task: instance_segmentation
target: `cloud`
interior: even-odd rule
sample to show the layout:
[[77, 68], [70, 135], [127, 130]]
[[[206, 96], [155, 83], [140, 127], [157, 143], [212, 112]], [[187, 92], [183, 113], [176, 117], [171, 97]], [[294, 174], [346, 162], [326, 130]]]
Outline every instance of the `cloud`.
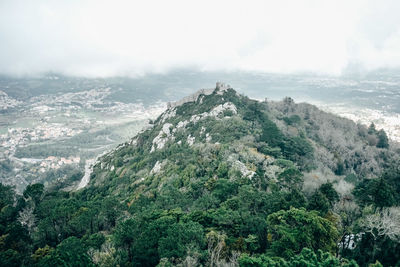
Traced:
[[152, 0], [142, 1], [96, 1], [92, 0], [74, 1], [42, 1], [2, 0], [0, 4], [0, 73], [17, 75], [36, 74], [52, 71], [72, 75], [96, 76], [135, 75], [150, 72], [165, 72], [173, 68], [194, 67], [203, 70], [242, 70], [289, 73], [294, 72], [313, 72], [339, 74], [350, 64], [356, 63], [367, 69], [386, 67], [400, 67], [400, 20], [397, 12], [400, 6], [399, 1], [318, 1], [314, 0], [292, 1], [257, 1], [212, 0], [195, 1], [181, 0], [159, 1]]

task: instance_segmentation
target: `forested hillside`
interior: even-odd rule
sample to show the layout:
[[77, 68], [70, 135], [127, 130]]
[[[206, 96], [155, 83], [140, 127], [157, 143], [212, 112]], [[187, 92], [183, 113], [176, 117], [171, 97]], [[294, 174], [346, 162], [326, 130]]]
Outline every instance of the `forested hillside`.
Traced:
[[211, 95], [201, 94], [192, 101], [168, 109], [146, 129], [126, 143], [100, 158], [94, 168], [89, 185], [82, 190], [71, 192], [49, 190], [38, 184], [29, 185], [22, 196], [16, 195], [11, 187], [0, 185], [0, 266], [288, 266], [382, 266], [399, 266], [400, 259], [400, 161], [398, 144], [390, 142], [383, 130], [377, 130], [373, 124], [367, 127], [319, 110], [314, 106], [305, 103], [297, 104], [289, 97], [280, 102], [253, 100], [239, 94], [231, 88], [218, 85]]

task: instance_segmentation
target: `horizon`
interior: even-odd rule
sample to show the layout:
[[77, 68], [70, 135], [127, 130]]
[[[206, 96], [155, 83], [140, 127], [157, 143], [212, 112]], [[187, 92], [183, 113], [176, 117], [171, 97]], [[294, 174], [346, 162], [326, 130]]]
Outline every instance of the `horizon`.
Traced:
[[[218, 75], [243, 74], [257, 76], [273, 76], [280, 77], [278, 76], [307, 77], [323, 78], [344, 79], [357, 79], [367, 77], [370, 75], [396, 75], [400, 72], [400, 67], [388, 68], [386, 67], [368, 70], [363, 70], [355, 68], [350, 70], [348, 69], [336, 74], [332, 73], [323, 73], [307, 71], [300, 71], [287, 73], [285, 72], [271, 72], [263, 71], [239, 70], [202, 70], [198, 68], [185, 67], [183, 68], [172, 68], [168, 70], [138, 73], [135, 74], [131, 73], [108, 75], [102, 75], [94, 76], [96, 75], [75, 74], [59, 72], [49, 71], [33, 73], [0, 73], [0, 78], [13, 79], [41, 79], [48, 78], [52, 76], [68, 78], [89, 79], [111, 79], [115, 78], [136, 79], [140, 79], [151, 76], [166, 76], [176, 74], [209, 74]], [[230, 82], [225, 80], [222, 82]]]

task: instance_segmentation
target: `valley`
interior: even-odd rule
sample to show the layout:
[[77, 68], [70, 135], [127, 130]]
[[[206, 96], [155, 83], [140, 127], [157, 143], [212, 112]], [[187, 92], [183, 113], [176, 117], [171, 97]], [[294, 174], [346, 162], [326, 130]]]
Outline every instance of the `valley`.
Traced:
[[142, 102], [124, 103], [105, 99], [110, 95], [111, 88], [96, 87], [92, 89], [65, 93], [46, 94], [34, 96], [17, 100], [2, 91], [1, 105], [3, 108], [0, 114], [0, 161], [2, 165], [0, 169], [0, 179], [3, 183], [16, 185], [18, 190], [23, 190], [29, 183], [42, 182], [48, 185], [54, 184], [71, 185], [78, 180], [67, 181], [71, 175], [80, 179], [86, 161], [93, 159], [100, 154], [112, 148], [135, 134], [147, 125], [149, 119], [154, 118], [164, 110], [166, 104], [155, 101], [153, 105], [144, 106]]

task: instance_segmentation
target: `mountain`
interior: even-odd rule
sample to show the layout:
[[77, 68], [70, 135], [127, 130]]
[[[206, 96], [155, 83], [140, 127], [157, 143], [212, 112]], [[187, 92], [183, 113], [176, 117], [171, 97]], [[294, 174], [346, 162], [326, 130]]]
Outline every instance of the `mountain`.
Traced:
[[[175, 103], [169, 103], [169, 109], [154, 121], [151, 126], [129, 141], [100, 159], [93, 172], [91, 183], [94, 187], [107, 185], [113, 193], [131, 200], [144, 193], [142, 187], [149, 195], [155, 187], [159, 190], [170, 182], [180, 184], [184, 189], [190, 182], [191, 178], [207, 177], [211, 179], [218, 179], [219, 168], [230, 170], [224, 175], [232, 179], [246, 178], [257, 184], [266, 188], [272, 183], [282, 188], [286, 186], [284, 182], [279, 180], [280, 174], [289, 168], [304, 173], [304, 190], [311, 191], [325, 182], [334, 182], [337, 187], [351, 188], [347, 181], [346, 175], [357, 179], [374, 177], [381, 173], [387, 163], [387, 159], [398, 158], [398, 153], [393, 149], [383, 149], [378, 147], [379, 132], [345, 119], [320, 111], [314, 106], [304, 103], [296, 104], [289, 96], [280, 102], [265, 101], [261, 102], [242, 96], [228, 86], [217, 84], [216, 89], [202, 90]], [[174, 181], [184, 174], [185, 178]], [[386, 143], [380, 147], [390, 147]]]
[[389, 141], [384, 130], [377, 130], [373, 124], [367, 127], [322, 111], [310, 104], [296, 103], [290, 96], [279, 102], [253, 100], [239, 94], [228, 85], [217, 83], [215, 88], [201, 90], [177, 102], [168, 104], [168, 109], [135, 137], [99, 158], [93, 168], [89, 183], [82, 189], [70, 192], [47, 190], [40, 183], [27, 186], [22, 196], [16, 195], [10, 186], [0, 186], [3, 197], [1, 201], [0, 261], [9, 265], [50, 266], [66, 265], [77, 266], [271, 266], [364, 266], [377, 261], [389, 266], [400, 263], [400, 208], [399, 144]]
[[228, 80], [238, 92], [244, 93], [251, 98], [262, 99], [266, 96], [271, 100], [279, 100], [288, 95], [299, 101], [303, 101], [314, 104], [326, 111], [366, 124], [375, 123], [377, 129], [384, 129], [390, 138], [398, 142], [400, 138], [400, 129], [397, 124], [400, 119], [399, 91], [400, 79], [396, 72], [373, 72], [360, 76], [349, 75], [338, 77], [305, 74], [289, 75], [237, 71], [233, 72], [208, 72], [191, 69], [181, 69], [160, 74], [151, 74], [135, 77], [90, 78], [84, 77], [70, 77], [54, 73], [50, 73], [37, 77], [9, 77], [0, 75], [0, 182], [4, 184], [15, 185], [17, 192], [22, 193], [26, 186], [32, 183], [43, 183], [47, 187], [62, 188], [75, 186], [85, 170], [85, 166], [100, 155], [135, 135], [146, 125], [148, 119], [154, 119], [165, 110], [166, 101], [177, 100], [183, 95], [189, 95], [197, 88], [207, 87], [218, 79]]

